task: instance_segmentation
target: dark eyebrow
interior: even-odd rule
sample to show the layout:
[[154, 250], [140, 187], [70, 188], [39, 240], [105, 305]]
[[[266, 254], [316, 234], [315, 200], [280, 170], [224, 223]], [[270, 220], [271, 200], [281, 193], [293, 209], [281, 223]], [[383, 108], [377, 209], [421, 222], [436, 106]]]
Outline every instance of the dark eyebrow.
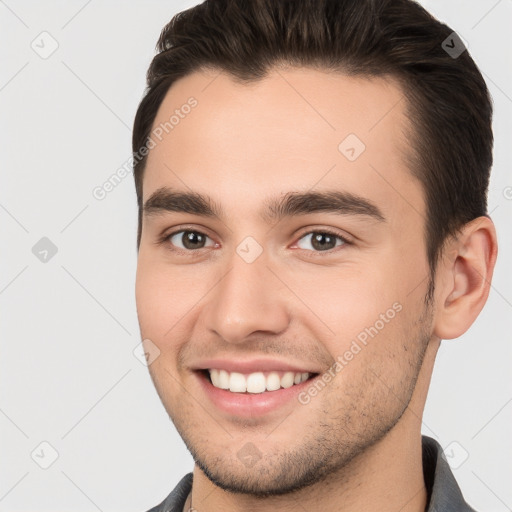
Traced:
[[385, 218], [378, 206], [366, 199], [358, 195], [342, 191], [318, 191], [314, 192], [289, 192], [280, 198], [270, 198], [264, 201], [264, 207], [261, 213], [262, 218], [269, 223], [280, 220], [285, 217], [323, 212], [344, 215], [366, 216], [377, 220], [381, 222], [385, 222]]
[[204, 195], [194, 192], [188, 192], [174, 191], [167, 187], [162, 187], [158, 189], [148, 198], [143, 207], [144, 216], [150, 216], [167, 212], [182, 212], [207, 217], [214, 217], [223, 218], [223, 213], [222, 208], [211, 200], [209, 196]]
[[[280, 197], [267, 199], [263, 203], [263, 208], [260, 212], [260, 217], [268, 223], [274, 222], [286, 217], [323, 212], [344, 215], [366, 216], [382, 222], [387, 221], [377, 205], [358, 195], [341, 191], [316, 191], [314, 192], [289, 192]], [[175, 191], [167, 187], [160, 187], [146, 201], [143, 208], [145, 217], [166, 212], [179, 212], [220, 219], [224, 218], [223, 209], [208, 196], [193, 192]]]

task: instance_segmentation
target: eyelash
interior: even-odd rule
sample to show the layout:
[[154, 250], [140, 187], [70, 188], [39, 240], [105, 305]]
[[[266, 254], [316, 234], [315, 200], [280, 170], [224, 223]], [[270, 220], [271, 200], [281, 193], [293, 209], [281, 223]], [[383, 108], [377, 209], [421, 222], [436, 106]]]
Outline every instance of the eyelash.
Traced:
[[[348, 246], [353, 245], [353, 242], [336, 232], [328, 229], [314, 229], [302, 233], [298, 238], [297, 242], [306, 236], [312, 234], [323, 234], [331, 236], [341, 240], [343, 242], [341, 245], [325, 251], [320, 251], [301, 249], [310, 253], [315, 257], [319, 256], [320, 257], [331, 255], [344, 246]], [[201, 231], [188, 227], [180, 227], [180, 229], [164, 235], [159, 239], [158, 243], [172, 245], [169, 240], [177, 234], [187, 232], [195, 233], [210, 238], [209, 236]], [[185, 250], [178, 248], [171, 248], [172, 251], [180, 255], [185, 255], [189, 256], [198, 254], [204, 248], [193, 250]]]

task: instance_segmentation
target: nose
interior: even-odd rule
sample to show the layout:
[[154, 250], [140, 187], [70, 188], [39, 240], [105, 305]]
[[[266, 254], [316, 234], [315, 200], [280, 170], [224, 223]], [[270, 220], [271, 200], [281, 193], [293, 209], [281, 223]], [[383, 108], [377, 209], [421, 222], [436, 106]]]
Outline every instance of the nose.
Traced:
[[288, 326], [290, 319], [288, 308], [290, 301], [289, 294], [285, 286], [268, 267], [267, 261], [263, 254], [253, 262], [249, 263], [243, 260], [238, 254], [234, 253], [223, 276], [208, 296], [209, 300], [202, 308], [203, 320], [207, 328], [215, 333], [226, 342], [236, 344], [244, 343], [251, 334], [258, 332], [264, 332], [268, 334], [277, 334], [284, 331]]

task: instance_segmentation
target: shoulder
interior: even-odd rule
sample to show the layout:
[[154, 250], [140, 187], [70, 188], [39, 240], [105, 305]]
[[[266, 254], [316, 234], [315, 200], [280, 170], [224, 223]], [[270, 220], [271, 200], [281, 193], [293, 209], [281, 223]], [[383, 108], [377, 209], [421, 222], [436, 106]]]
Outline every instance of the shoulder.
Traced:
[[439, 443], [435, 440], [427, 436], [422, 436], [423, 460], [423, 466], [424, 478], [429, 498], [429, 504], [426, 512], [477, 512], [467, 504], [456, 481], [449, 464]]
[[159, 504], [147, 511], [148, 512], [182, 512], [186, 500], [192, 486], [193, 473], [187, 473], [180, 481], [168, 496]]

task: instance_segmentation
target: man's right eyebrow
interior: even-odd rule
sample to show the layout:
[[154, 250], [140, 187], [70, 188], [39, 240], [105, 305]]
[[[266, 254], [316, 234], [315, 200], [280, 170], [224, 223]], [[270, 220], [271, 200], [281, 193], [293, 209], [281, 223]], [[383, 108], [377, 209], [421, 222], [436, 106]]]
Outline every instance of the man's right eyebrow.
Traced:
[[[382, 222], [386, 222], [384, 215], [377, 205], [364, 197], [344, 191], [334, 190], [325, 190], [327, 191], [289, 192], [280, 197], [267, 198], [264, 202], [259, 214], [269, 224], [287, 217], [321, 213], [328, 213], [346, 216], [353, 216], [364, 217]], [[211, 218], [226, 219], [221, 206], [213, 201], [210, 196], [194, 192], [176, 191], [166, 187], [160, 187], [148, 198], [143, 207], [144, 217], [173, 212], [186, 213]]]
[[185, 192], [175, 191], [167, 187], [161, 187], [151, 194], [144, 204], [143, 211], [145, 217], [171, 212], [186, 213], [212, 218], [214, 217], [223, 218], [223, 212], [221, 207], [212, 201], [210, 197], [194, 192]]

